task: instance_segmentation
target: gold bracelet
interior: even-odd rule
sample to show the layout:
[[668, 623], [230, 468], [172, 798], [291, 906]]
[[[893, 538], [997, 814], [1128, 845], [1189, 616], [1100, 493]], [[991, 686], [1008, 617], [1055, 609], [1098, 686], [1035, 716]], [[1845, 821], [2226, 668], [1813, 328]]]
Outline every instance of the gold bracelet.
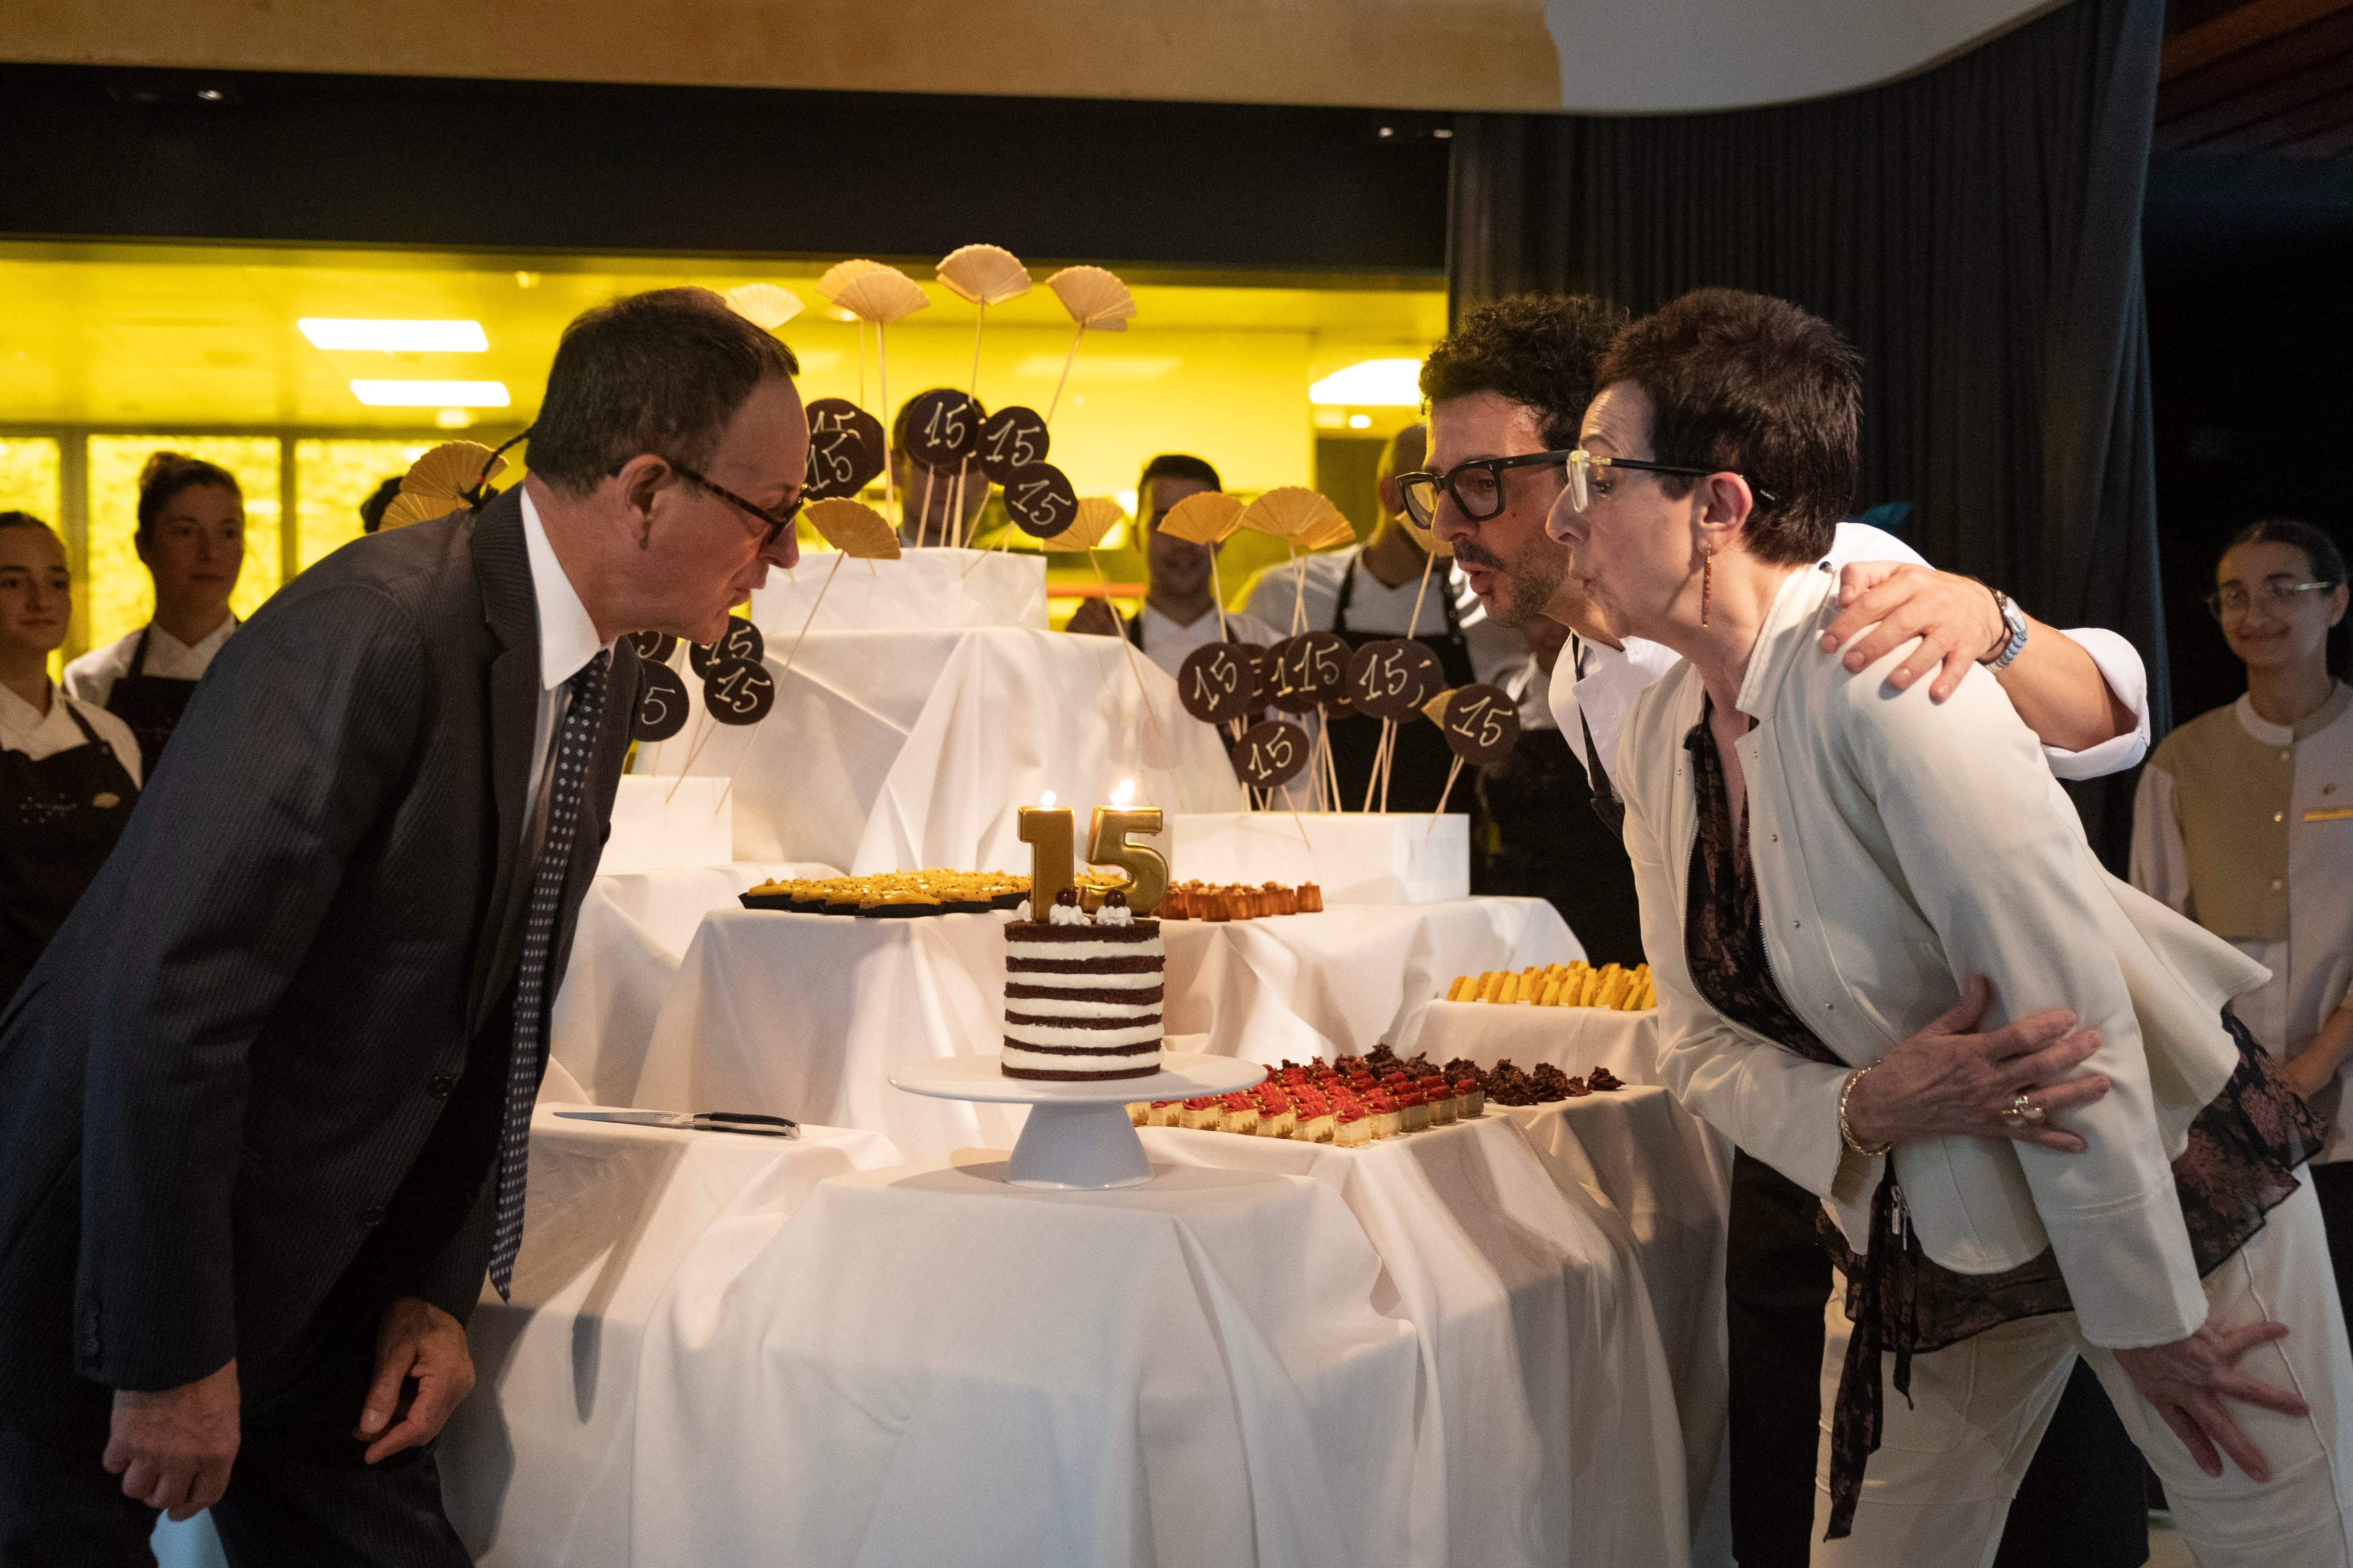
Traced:
[[1874, 1147], [1863, 1144], [1853, 1131], [1849, 1118], [1849, 1102], [1855, 1088], [1868, 1072], [1874, 1070], [1878, 1063], [1852, 1071], [1842, 1087], [1838, 1106], [1838, 1126], [1843, 1145], [1850, 1152], [1867, 1157], [1875, 1157], [1888, 1153], [1894, 1146], [1892, 1142]]

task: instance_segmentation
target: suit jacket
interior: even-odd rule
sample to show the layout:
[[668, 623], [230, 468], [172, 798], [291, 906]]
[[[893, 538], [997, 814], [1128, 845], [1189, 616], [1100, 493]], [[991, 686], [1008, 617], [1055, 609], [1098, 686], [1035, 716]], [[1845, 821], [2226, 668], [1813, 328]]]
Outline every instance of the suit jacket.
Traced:
[[[151, 1390], [187, 1384], [237, 1356], [248, 1396], [285, 1368], [364, 1245], [394, 1227], [401, 1245], [380, 1247], [376, 1300], [413, 1293], [464, 1318], [480, 1291], [530, 866], [522, 854], [540, 669], [537, 616], [516, 490], [481, 509], [353, 542], [287, 585], [228, 643], [199, 688], [118, 847], [0, 1021], [0, 1414], [54, 1394], [69, 1373], [108, 1387]], [[638, 694], [637, 660], [625, 641], [617, 650], [553, 956], [552, 996], [608, 824]]]
[[[1990, 674], [1973, 669], [1946, 705], [1932, 704], [1926, 680], [1897, 692], [1885, 679], [1905, 648], [1852, 676], [1816, 643], [1836, 612], [1833, 577], [1816, 570], [1793, 573], [1782, 586], [1750, 659], [1738, 706], [1759, 721], [1736, 745], [1747, 786], [1750, 845], [1773, 976], [1789, 1005], [1844, 1062], [1865, 1066], [1949, 1009], [1969, 975], [1989, 976], [1996, 994], [1983, 1028], [2050, 1006], [2071, 1007], [2103, 1042], [2085, 1068], [2113, 1079], [2111, 1094], [2065, 1119], [2090, 1148], [2073, 1156], [1972, 1136], [1905, 1145], [1893, 1155], [1916, 1234], [1930, 1258], [1962, 1273], [1999, 1272], [2053, 1248], [2088, 1338], [2113, 1348], [2168, 1342], [2196, 1330], [2207, 1312], [2168, 1163], [2183, 1148], [2189, 1121], [2221, 1089], [2238, 1059], [2219, 1009], [2266, 976], [2260, 964], [2104, 871], [2040, 748]], [[1696, 809], [1684, 738], [1703, 714], [1699, 673], [1684, 664], [1639, 700], [1617, 765], [1662, 1019], [1662, 1081], [1733, 1141], [1834, 1205], [1845, 1232], [1860, 1242], [1881, 1163], [1846, 1155], [1838, 1131], [1837, 1100], [1849, 1070], [1807, 1060], [1722, 1016], [1698, 994], [1685, 963], [1684, 926]]]

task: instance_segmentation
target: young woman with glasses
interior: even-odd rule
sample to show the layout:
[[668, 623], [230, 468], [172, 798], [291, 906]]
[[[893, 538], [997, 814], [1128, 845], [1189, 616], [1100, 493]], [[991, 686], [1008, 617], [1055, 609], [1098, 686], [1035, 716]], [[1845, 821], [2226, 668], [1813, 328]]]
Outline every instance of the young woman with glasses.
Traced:
[[2353, 1054], [2353, 688], [2346, 685], [2348, 590], [2343, 555], [2327, 535], [2303, 521], [2258, 521], [2236, 535], [2221, 558], [2208, 605], [2249, 676], [2246, 694], [2176, 729], [2156, 751], [2137, 789], [2131, 871], [2133, 883], [2232, 942], [2272, 972], [2269, 983], [2232, 1005], [2257, 1040], [2284, 1061], [2288, 1081], [2330, 1128], [2312, 1167], [2342, 1298], [2353, 1288], [2353, 1142], [2341, 1110], [2344, 1079]]

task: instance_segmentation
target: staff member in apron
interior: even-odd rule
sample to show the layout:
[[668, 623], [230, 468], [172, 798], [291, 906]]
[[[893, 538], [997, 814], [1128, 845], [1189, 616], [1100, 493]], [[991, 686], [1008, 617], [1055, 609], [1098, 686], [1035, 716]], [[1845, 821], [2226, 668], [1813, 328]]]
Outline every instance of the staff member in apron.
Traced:
[[71, 617], [71, 588], [63, 543], [43, 521], [23, 511], [0, 511], [0, 1005], [10, 998], [112, 848], [138, 797], [141, 769], [136, 741], [121, 720], [59, 691], [47, 678], [47, 657], [64, 641]]
[[103, 708], [128, 724], [137, 738], [144, 773], [151, 774], [195, 686], [237, 625], [227, 605], [238, 580], [244, 556], [245, 521], [241, 489], [228, 470], [210, 462], [167, 450], [152, 454], [140, 474], [136, 542], [139, 556], [153, 578], [154, 616], [148, 625], [69, 664], [63, 680], [69, 695]]
[[2341, 1298], [2353, 1300], [2353, 1142], [2343, 1105], [2344, 1081], [2353, 1059], [2353, 688], [2347, 685], [2348, 591], [2344, 556], [2328, 536], [2306, 523], [2274, 519], [2248, 526], [2225, 549], [2208, 603], [2230, 647], [2247, 666], [2246, 694], [2178, 728], [2157, 748], [2137, 790], [2131, 868], [2133, 884], [2232, 942], [2273, 973], [2269, 983], [2233, 1000], [2233, 1010], [2260, 1044], [2284, 1060], [2288, 1082], [2330, 1126], [2327, 1141], [2307, 1168], [2319, 1200]]
[[[1383, 520], [1361, 545], [1264, 569], [1247, 594], [1246, 610], [1285, 637], [1305, 630], [1332, 630], [1354, 649], [1372, 641], [1408, 636], [1429, 646], [1439, 658], [1447, 688], [1498, 679], [1525, 660], [1528, 647], [1519, 633], [1490, 621], [1451, 564], [1431, 565], [1426, 594], [1422, 584], [1428, 555], [1413, 529], [1400, 520], [1405, 502], [1396, 477], [1419, 468], [1426, 449], [1426, 428], [1417, 423], [1393, 437], [1382, 456], [1377, 480]], [[1438, 806], [1452, 759], [1435, 726], [1414, 722], [1398, 728], [1388, 804], [1394, 812], [1428, 812]], [[1334, 719], [1330, 739], [1344, 804], [1352, 811], [1362, 804], [1383, 726], [1371, 717], [1351, 713]], [[1458, 785], [1449, 805], [1451, 810], [1471, 811], [1472, 791]]]
[[1222, 489], [1218, 471], [1203, 458], [1182, 454], [1162, 454], [1149, 460], [1139, 478], [1137, 512], [1149, 577], [1145, 600], [1134, 616], [1124, 616], [1106, 599], [1088, 599], [1074, 613], [1065, 629], [1079, 634], [1123, 635], [1172, 679], [1178, 675], [1187, 658], [1199, 647], [1222, 640], [1269, 646], [1281, 635], [1244, 613], [1229, 611], [1219, 616], [1215, 596], [1213, 562], [1223, 544], [1204, 545], [1163, 533], [1159, 525], [1171, 509], [1192, 495]]

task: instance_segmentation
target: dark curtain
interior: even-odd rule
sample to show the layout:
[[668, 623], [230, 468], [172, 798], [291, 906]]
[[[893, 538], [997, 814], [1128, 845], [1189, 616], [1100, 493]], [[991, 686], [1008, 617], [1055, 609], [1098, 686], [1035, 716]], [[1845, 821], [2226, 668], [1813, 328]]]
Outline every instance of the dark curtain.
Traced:
[[[1838, 324], [1865, 354], [1862, 506], [1910, 500], [1906, 539], [1936, 564], [2004, 587], [2046, 624], [2109, 626], [2129, 637], [2147, 663], [2158, 734], [2169, 725], [2154, 505], [2151, 395], [2138, 231], [2164, 26], [2162, 0], [2077, 0], [1932, 71], [1870, 92], [1773, 110], [1645, 118], [1465, 114], [1455, 132], [1450, 268], [1454, 311], [1517, 291], [1593, 292], [1639, 312], [1698, 286], [1728, 285], [1783, 296]], [[2119, 868], [2129, 837], [2130, 777], [2076, 788], [2095, 846]]]

